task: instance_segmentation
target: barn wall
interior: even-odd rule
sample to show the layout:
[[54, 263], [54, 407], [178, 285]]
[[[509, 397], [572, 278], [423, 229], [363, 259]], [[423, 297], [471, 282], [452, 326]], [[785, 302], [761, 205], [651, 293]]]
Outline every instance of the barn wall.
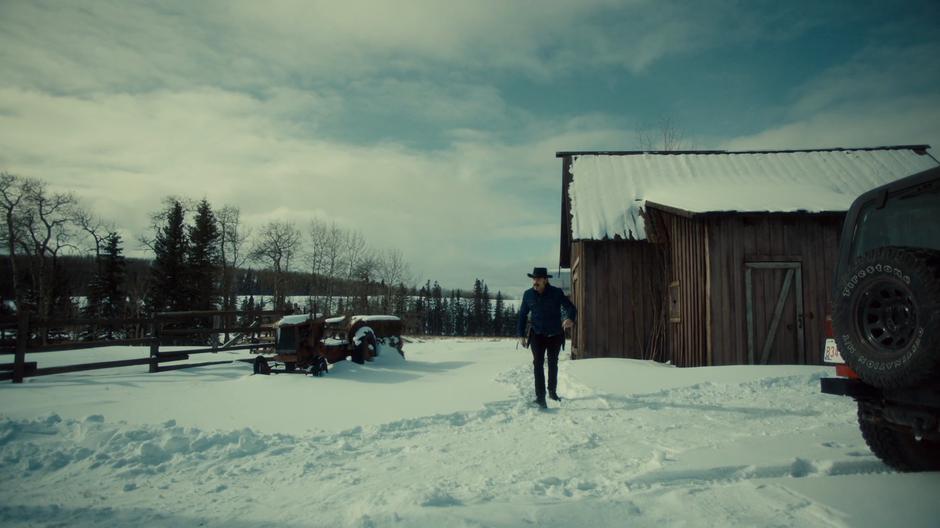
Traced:
[[698, 220], [664, 212], [658, 211], [659, 221], [655, 223], [665, 232], [659, 241], [665, 244], [668, 264], [665, 286], [672, 290], [668, 298], [668, 348], [667, 357], [677, 366], [702, 366], [708, 364], [707, 349], [708, 319], [706, 299], [707, 289], [706, 231], [703, 223]]
[[649, 359], [659, 351], [657, 359], [661, 360], [661, 328], [663, 297], [663, 263], [661, 253], [652, 243], [632, 241], [577, 241], [572, 244], [572, 299], [579, 311], [579, 319], [573, 340], [577, 358], [614, 357]]
[[[804, 357], [786, 357], [785, 362], [820, 364], [825, 337], [823, 328], [838, 252], [838, 244], [843, 214], [767, 214], [763, 215], [725, 215], [704, 217], [711, 280], [710, 297], [712, 365], [745, 364], [749, 363], [745, 284], [745, 262], [788, 261], [801, 263], [804, 324]], [[779, 291], [773, 279], [755, 286], [754, 296], [757, 304], [772, 305]], [[764, 314], [757, 314], [756, 326], [767, 325], [766, 309]], [[791, 298], [786, 305], [788, 311], [795, 301]], [[791, 331], [784, 327], [781, 332]]]

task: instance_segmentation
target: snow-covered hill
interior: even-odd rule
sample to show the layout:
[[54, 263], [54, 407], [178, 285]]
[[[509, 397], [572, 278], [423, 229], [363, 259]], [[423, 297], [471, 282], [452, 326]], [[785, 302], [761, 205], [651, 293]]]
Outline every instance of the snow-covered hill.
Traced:
[[[565, 526], [937, 526], [940, 507], [935, 500], [940, 474], [894, 474], [867, 450], [856, 428], [852, 401], [819, 394], [818, 379], [830, 370], [813, 367], [735, 367], [680, 369], [644, 362], [608, 359], [561, 362], [559, 392], [567, 399], [544, 412], [532, 407], [530, 355], [507, 340], [430, 340], [406, 346], [407, 361], [386, 349], [373, 365], [338, 364], [324, 379], [296, 375], [252, 376], [250, 366], [240, 363], [150, 375], [141, 367], [36, 378], [22, 385], [0, 384], [0, 523], [4, 526]], [[144, 349], [118, 348], [44, 355], [40, 361], [80, 361], [84, 355], [139, 357]]]

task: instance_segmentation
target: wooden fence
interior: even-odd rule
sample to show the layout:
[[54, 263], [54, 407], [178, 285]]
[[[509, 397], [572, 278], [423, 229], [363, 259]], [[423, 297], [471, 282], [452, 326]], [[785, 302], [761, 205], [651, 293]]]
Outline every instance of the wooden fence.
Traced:
[[[13, 362], [0, 360], [0, 379], [20, 383], [28, 377], [138, 365], [148, 365], [150, 373], [215, 364], [230, 363], [231, 359], [164, 366], [160, 363], [187, 361], [191, 355], [245, 350], [256, 351], [273, 347], [273, 321], [286, 314], [278, 311], [244, 312], [233, 311], [160, 312], [149, 318], [125, 319], [58, 319], [38, 320], [25, 313], [17, 317], [0, 318], [0, 359], [13, 355]], [[37, 361], [26, 361], [27, 355], [106, 347], [110, 346], [132, 346], [149, 347], [149, 353], [146, 357], [41, 368]], [[197, 346], [192, 349], [161, 352], [160, 347], [169, 346]], [[101, 334], [124, 336], [120, 338], [101, 338]], [[16, 340], [6, 338], [12, 332]], [[237, 344], [241, 341], [251, 341], [245, 344]]]

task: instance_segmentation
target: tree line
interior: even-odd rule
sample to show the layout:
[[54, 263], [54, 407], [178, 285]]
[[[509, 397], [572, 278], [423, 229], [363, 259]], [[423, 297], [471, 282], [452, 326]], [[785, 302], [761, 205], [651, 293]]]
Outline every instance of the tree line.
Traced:
[[[71, 193], [52, 192], [43, 181], [0, 173], [0, 210], [4, 214], [2, 249], [6, 256], [0, 294], [14, 303], [0, 302], [0, 311], [26, 310], [42, 318], [83, 316], [112, 319], [143, 316], [163, 311], [274, 309], [328, 314], [383, 313], [401, 316], [411, 333], [434, 335], [512, 335], [516, 313], [499, 291], [492, 297], [484, 281], [478, 279], [470, 291], [445, 291], [437, 282], [428, 281], [420, 288], [400, 249], [377, 250], [369, 245], [361, 232], [315, 218], [303, 225], [277, 219], [255, 228], [244, 223], [238, 207], [226, 205], [216, 210], [206, 199], [194, 201], [178, 197], [166, 197], [161, 208], [150, 215], [150, 228], [136, 240], [154, 256], [149, 262], [124, 257], [124, 241], [114, 225], [88, 212]], [[80, 307], [76, 298], [85, 297]]]

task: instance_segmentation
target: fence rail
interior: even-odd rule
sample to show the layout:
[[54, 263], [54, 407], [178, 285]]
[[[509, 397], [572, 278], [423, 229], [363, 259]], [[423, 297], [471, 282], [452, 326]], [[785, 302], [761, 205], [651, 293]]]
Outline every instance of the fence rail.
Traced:
[[[149, 372], [156, 372], [231, 362], [230, 360], [162, 366], [161, 363], [188, 360], [190, 355], [247, 350], [253, 351], [271, 348], [273, 343], [270, 337], [274, 330], [270, 322], [287, 313], [278, 311], [243, 312], [237, 311], [159, 312], [148, 318], [114, 319], [32, 319], [29, 314], [0, 318], [0, 327], [7, 335], [12, 327], [16, 332], [15, 345], [0, 346], [0, 356], [14, 355], [13, 363], [0, 363], [0, 380], [11, 380], [15, 383], [22, 383], [23, 379], [29, 377], [139, 365], [149, 365]], [[26, 354], [70, 351], [106, 347], [111, 346], [134, 346], [149, 347], [149, 353], [146, 357], [40, 368], [35, 361], [26, 361]], [[147, 327], [150, 335], [142, 337], [110, 339], [68, 340], [58, 341], [54, 336], [50, 337], [48, 330], [91, 329], [94, 335], [109, 328], [111, 332], [130, 327]], [[160, 352], [160, 346], [181, 346], [187, 343], [197, 346], [211, 344], [201, 348]], [[254, 343], [234, 345], [236, 339], [253, 339]], [[179, 328], [183, 321], [188, 321], [192, 328]], [[227, 343], [219, 343], [219, 336], [225, 336]], [[229, 334], [236, 334], [238, 338], [229, 340]], [[252, 361], [252, 359], [237, 359], [234, 361]], [[246, 324], [245, 319], [251, 319], [251, 324]], [[74, 331], [69, 335], [80, 335]], [[223, 321], [230, 321], [227, 327]]]

